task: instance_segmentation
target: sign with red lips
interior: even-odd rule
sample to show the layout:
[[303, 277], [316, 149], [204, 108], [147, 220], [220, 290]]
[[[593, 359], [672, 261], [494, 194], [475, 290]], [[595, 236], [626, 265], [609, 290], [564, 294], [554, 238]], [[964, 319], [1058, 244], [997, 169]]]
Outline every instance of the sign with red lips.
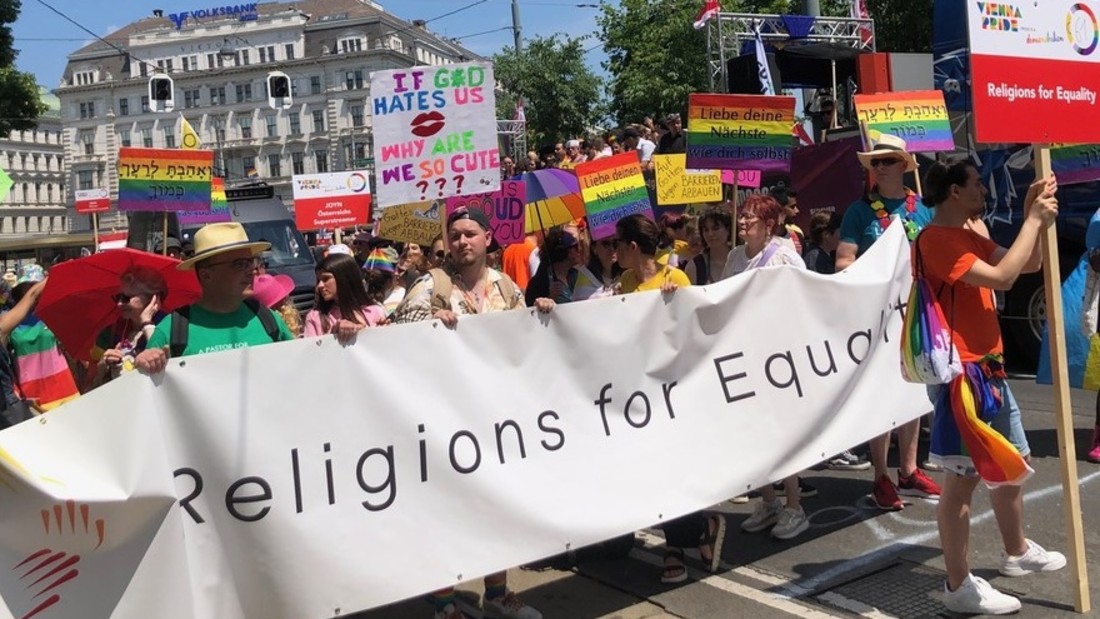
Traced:
[[410, 124], [412, 134], [424, 138], [431, 137], [443, 129], [445, 125], [445, 117], [440, 113], [436, 111], [432, 111], [417, 115]]

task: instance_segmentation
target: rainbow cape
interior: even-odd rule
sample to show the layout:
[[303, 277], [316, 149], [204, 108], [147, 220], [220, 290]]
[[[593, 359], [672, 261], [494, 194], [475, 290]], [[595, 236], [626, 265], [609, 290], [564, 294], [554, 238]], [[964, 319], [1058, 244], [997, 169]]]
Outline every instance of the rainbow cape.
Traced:
[[15, 353], [15, 362], [19, 385], [24, 398], [33, 401], [41, 411], [48, 411], [80, 395], [66, 359], [59, 350], [55, 336], [41, 320], [31, 315], [11, 332], [10, 343]]

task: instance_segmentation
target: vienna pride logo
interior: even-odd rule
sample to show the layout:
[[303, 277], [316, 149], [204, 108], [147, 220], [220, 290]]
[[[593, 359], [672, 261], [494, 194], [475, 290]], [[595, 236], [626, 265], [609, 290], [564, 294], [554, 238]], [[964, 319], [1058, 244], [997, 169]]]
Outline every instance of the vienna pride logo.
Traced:
[[1094, 13], [1088, 6], [1082, 3], [1076, 3], [1070, 9], [1066, 17], [1066, 26], [1067, 36], [1075, 52], [1083, 56], [1091, 55], [1097, 48], [1100, 38], [1100, 26]]

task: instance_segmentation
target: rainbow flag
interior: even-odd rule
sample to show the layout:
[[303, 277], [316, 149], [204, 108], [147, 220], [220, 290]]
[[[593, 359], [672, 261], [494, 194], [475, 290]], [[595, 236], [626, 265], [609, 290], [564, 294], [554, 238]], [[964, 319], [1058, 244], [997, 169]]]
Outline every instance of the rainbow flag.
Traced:
[[46, 325], [36, 317], [30, 316], [14, 329], [10, 336], [10, 342], [15, 354], [15, 360], [20, 389], [24, 398], [33, 401], [41, 411], [48, 411], [80, 395], [65, 357], [60, 352], [56, 338]]
[[1100, 180], [1100, 145], [1060, 145], [1050, 149], [1052, 169], [1060, 185], [1067, 185]]
[[615, 225], [618, 220], [633, 214], [641, 213], [653, 218], [652, 208], [636, 151], [629, 151], [613, 156], [579, 164], [575, 168], [593, 239], [601, 239], [615, 235]]
[[715, 169], [760, 170], [766, 172], [789, 172], [794, 139], [792, 133], [795, 103], [794, 97], [778, 96], [710, 94], [689, 94], [688, 126], [686, 132], [686, 168], [691, 169]]
[[213, 161], [213, 150], [122, 148], [119, 153], [119, 209], [123, 211], [184, 211], [209, 210], [211, 199], [211, 184]]
[[877, 94], [856, 94], [854, 100], [858, 119], [871, 132], [894, 135], [905, 140], [908, 152], [951, 152], [956, 149], [942, 90], [896, 92]]
[[210, 208], [206, 210], [188, 211], [177, 212], [178, 221], [181, 226], [188, 225], [203, 225], [209, 223], [226, 222], [231, 221], [223, 179], [216, 177], [211, 181], [211, 201]]

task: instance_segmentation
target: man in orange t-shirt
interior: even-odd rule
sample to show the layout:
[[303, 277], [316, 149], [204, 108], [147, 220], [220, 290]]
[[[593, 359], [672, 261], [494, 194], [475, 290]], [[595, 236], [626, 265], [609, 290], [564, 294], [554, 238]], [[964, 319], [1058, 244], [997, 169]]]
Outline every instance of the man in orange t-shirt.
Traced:
[[532, 234], [527, 235], [523, 243], [516, 243], [508, 246], [503, 250], [502, 259], [502, 271], [510, 277], [521, 290], [525, 290], [532, 274], [529, 265], [529, 260], [532, 253], [538, 246], [538, 237]]

